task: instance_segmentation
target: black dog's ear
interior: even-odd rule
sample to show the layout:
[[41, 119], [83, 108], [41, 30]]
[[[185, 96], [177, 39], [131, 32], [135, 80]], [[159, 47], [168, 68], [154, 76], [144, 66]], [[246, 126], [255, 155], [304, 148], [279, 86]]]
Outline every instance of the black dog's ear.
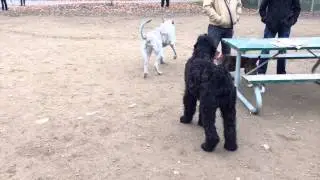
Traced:
[[198, 40], [194, 45], [194, 48], [195, 50], [198, 45]]

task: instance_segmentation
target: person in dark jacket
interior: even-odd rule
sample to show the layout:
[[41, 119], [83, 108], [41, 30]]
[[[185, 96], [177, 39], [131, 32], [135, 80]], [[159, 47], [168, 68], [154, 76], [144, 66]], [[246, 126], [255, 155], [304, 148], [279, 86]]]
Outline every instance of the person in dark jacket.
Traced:
[[[264, 38], [274, 38], [278, 34], [278, 38], [288, 38], [290, 35], [291, 27], [296, 23], [298, 18], [300, 14], [301, 9], [299, 0], [262, 0], [259, 11], [261, 17], [261, 21], [265, 24], [264, 34]], [[285, 66], [287, 61], [283, 58], [279, 58], [277, 61], [277, 74], [286, 74]], [[259, 74], [265, 74], [267, 70], [267, 63], [257, 70]], [[263, 63], [268, 59], [263, 59], [259, 61], [259, 65]], [[262, 54], [268, 54], [270, 51], [262, 51]], [[285, 53], [284, 51], [280, 53]]]

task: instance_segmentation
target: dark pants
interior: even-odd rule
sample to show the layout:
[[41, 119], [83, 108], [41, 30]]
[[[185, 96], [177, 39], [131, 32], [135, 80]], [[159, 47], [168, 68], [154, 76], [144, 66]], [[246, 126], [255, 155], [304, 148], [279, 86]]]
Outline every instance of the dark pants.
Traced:
[[214, 46], [217, 48], [220, 42], [221, 42], [221, 47], [223, 56], [224, 55], [229, 55], [231, 53], [231, 49], [228, 45], [221, 41], [223, 37], [224, 38], [232, 38], [233, 34], [233, 28], [221, 28], [223, 27], [214, 26], [210, 24], [208, 27], [208, 36], [212, 37], [214, 41]]
[[8, 10], [7, 4], [6, 0], [1, 0], [2, 10]]
[[25, 6], [25, 0], [20, 0], [20, 2], [21, 6]]
[[161, 7], [165, 6], [164, 5], [164, 2], [166, 1], [166, 7], [169, 7], [169, 0], [162, 0], [161, 1]]
[[[269, 30], [267, 26], [266, 25], [264, 32], [264, 38], [275, 38], [276, 34], [278, 34], [278, 38], [287, 38], [290, 36], [290, 32], [291, 28], [286, 27], [282, 27], [277, 31], [279, 32], [273, 32]], [[282, 58], [278, 58], [277, 61], [277, 74], [286, 74], [285, 65], [286, 67], [286, 59]], [[267, 70], [267, 68], [268, 62], [267, 63], [258, 69], [258, 73], [261, 74], [265, 74]], [[263, 63], [269, 59], [262, 59], [259, 61], [259, 65]], [[268, 50], [264, 50], [260, 53], [265, 54], [269, 54], [269, 52]], [[285, 53], [285, 51], [280, 51], [280, 53]]]

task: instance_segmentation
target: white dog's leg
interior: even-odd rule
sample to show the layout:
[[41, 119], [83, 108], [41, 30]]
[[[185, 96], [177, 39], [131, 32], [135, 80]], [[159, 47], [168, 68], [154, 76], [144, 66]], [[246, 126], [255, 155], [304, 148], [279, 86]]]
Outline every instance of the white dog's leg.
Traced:
[[164, 56], [164, 48], [161, 48], [163, 49], [159, 52], [161, 57], [160, 60], [160, 64], [165, 64], [167, 63], [163, 60], [165, 59]]
[[150, 50], [144, 46], [143, 45], [142, 52], [144, 63], [143, 67], [144, 69], [144, 78], [147, 78], [148, 74], [148, 63], [149, 63], [152, 51], [153, 50]]
[[177, 54], [175, 48], [175, 44], [170, 44], [170, 46], [174, 53], [174, 57], [172, 58], [176, 59], [177, 58]]
[[163, 49], [162, 48], [157, 52], [156, 53], [156, 60], [154, 65], [155, 69], [159, 76], [160, 75], [162, 74], [162, 73], [159, 68], [159, 64], [161, 63], [161, 58], [163, 61]]

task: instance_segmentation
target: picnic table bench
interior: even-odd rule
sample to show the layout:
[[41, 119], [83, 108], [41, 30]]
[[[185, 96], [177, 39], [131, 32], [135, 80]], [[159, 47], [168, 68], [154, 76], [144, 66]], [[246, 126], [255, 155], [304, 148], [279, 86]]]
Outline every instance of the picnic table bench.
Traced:
[[[320, 74], [315, 74], [314, 71], [319, 64], [320, 58], [320, 53], [314, 50], [320, 50], [320, 37], [298, 37], [296, 38], [225, 38], [221, 40], [232, 48], [237, 51], [236, 65], [235, 78], [235, 85], [237, 88], [237, 96], [249, 111], [254, 114], [258, 114], [262, 107], [262, 93], [259, 84], [276, 83], [297, 83], [320, 82]], [[292, 59], [318, 59], [318, 63], [316, 63], [312, 69], [312, 73], [300, 74], [278, 74], [252, 75], [249, 74], [265, 64], [260, 65], [255, 69], [242, 76], [240, 74], [240, 69], [241, 57], [254, 58], [266, 59], [270, 59], [285, 58], [289, 60]], [[253, 85], [256, 103], [256, 106], [253, 106], [241, 92], [240, 85], [241, 77], [249, 83]], [[246, 52], [251, 51], [261, 51], [263, 50], [278, 50], [279, 52], [275, 54], [245, 54]], [[299, 53], [288, 53], [287, 50], [305, 50], [308, 52], [303, 54]]]

